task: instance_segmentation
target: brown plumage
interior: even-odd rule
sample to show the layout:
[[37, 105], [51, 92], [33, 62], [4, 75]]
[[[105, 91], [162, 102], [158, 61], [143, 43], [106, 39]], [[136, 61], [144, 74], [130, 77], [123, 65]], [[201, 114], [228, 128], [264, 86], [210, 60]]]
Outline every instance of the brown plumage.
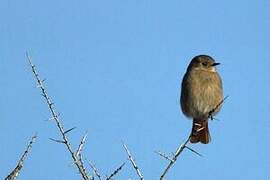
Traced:
[[211, 111], [211, 116], [216, 115], [219, 111], [221, 107], [220, 104], [223, 98], [222, 82], [220, 77], [216, 70], [216, 66], [220, 63], [216, 63], [214, 59], [209, 56], [205, 55], [200, 55], [193, 58], [189, 65], [182, 81], [182, 85], [180, 102], [183, 113], [188, 117], [193, 119], [193, 124], [192, 131], [190, 137], [190, 142], [193, 143], [202, 142], [200, 143], [206, 144], [210, 142], [210, 135], [208, 127], [208, 120]]

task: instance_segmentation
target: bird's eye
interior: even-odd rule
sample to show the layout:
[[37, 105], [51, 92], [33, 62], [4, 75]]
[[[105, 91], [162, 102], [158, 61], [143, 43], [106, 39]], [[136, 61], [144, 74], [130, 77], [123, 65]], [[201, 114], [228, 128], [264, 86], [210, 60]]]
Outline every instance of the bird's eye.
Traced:
[[207, 63], [206, 62], [202, 62], [203, 67], [204, 66], [207, 66]]

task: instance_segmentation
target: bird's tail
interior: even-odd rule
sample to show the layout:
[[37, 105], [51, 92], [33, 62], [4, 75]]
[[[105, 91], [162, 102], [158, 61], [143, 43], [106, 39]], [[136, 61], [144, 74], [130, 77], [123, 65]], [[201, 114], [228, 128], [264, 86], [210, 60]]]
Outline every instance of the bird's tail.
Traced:
[[193, 119], [193, 124], [192, 131], [190, 137], [190, 142], [192, 143], [196, 143], [200, 142], [204, 144], [208, 144], [209, 143], [211, 139], [208, 127], [208, 120], [203, 120]]

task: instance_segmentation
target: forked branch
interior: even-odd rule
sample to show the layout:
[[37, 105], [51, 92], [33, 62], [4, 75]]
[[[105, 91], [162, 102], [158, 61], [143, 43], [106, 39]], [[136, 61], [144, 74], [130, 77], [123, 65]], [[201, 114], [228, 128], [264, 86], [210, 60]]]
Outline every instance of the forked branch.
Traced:
[[160, 177], [160, 180], [162, 180], [166, 177], [165, 176], [169, 170], [175, 163], [180, 154], [181, 154], [186, 147], [186, 146], [188, 143], [190, 139], [190, 136], [187, 140], [178, 147], [172, 158], [168, 158], [170, 157], [163, 155], [165, 154], [158, 154], [161, 156], [168, 160], [169, 160], [169, 164], [168, 164]]

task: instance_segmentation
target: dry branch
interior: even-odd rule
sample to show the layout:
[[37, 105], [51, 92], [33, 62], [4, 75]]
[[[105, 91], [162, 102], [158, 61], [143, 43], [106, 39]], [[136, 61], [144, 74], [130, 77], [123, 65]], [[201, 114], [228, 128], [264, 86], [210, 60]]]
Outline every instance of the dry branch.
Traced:
[[44, 83], [43, 85], [44, 80], [41, 79], [37, 71], [35, 66], [32, 62], [31, 59], [27, 53], [26, 55], [28, 60], [31, 67], [31, 69], [37, 82], [38, 86], [40, 89], [43, 97], [44, 97], [47, 104], [50, 112], [52, 116], [51, 119], [55, 122], [58, 129], [61, 135], [61, 140], [57, 140], [65, 145], [72, 158], [73, 162], [76, 166], [78, 168], [79, 172], [84, 180], [88, 180], [90, 179], [87, 173], [82, 161], [76, 156], [76, 152], [73, 151], [71, 144], [68, 139], [67, 134], [70, 130], [65, 131], [63, 126], [60, 120], [59, 115], [56, 111], [54, 105], [54, 104], [48, 94], [46, 89], [45, 88]]
[[7, 180], [15, 180], [18, 176], [22, 168], [23, 168], [24, 162], [32, 147], [32, 145], [35, 141], [37, 137], [36, 133], [31, 139], [31, 141], [29, 142], [27, 147], [17, 164], [17, 165], [13, 171], [4, 179]]
[[135, 161], [130, 152], [128, 148], [124, 143], [123, 146], [125, 149], [128, 156], [129, 161], [130, 161], [137, 174], [140, 179], [141, 180], [143, 180], [144, 179], [142, 174], [139, 169], [139, 168], [135, 162]]
[[86, 141], [87, 133], [86, 133], [81, 140], [77, 150], [76, 152], [76, 156], [81, 158], [82, 152], [83, 147]]
[[93, 171], [94, 175], [97, 176], [98, 179], [101, 180], [102, 180], [101, 176], [94, 164], [90, 161], [88, 159], [88, 162]]
[[174, 161], [170, 156], [166, 155], [166, 154], [159, 151], [155, 151], [155, 153], [169, 161]]
[[[163, 180], [165, 176], [169, 170], [174, 164], [176, 161], [178, 157], [186, 147], [186, 146], [188, 143], [190, 139], [190, 136], [186, 141], [179, 146], [174, 154], [175, 155], [171, 158], [168, 159], [170, 159], [169, 162], [169, 163], [162, 174], [160, 178], [160, 180]], [[167, 159], [166, 157], [165, 159]]]
[[106, 180], [110, 180], [116, 175], [120, 172], [125, 164], [125, 161], [122, 165], [121, 163], [121, 167], [120, 165], [116, 170], [115, 169], [113, 173], [111, 173], [111, 175], [106, 178]]
[[[166, 155], [165, 154], [160, 152], [155, 152], [158, 154], [162, 157], [169, 161], [169, 163], [163, 172], [160, 178], [160, 180], [163, 180], [165, 176], [168, 172], [171, 167], [173, 166], [176, 161], [178, 157], [182, 152], [185, 148], [186, 148], [192, 152], [199, 156], [203, 156], [201, 154], [186, 145], [189, 143], [190, 137], [190, 135], [187, 140], [179, 146], [175, 153], [174, 153], [173, 157], [170, 157]], [[213, 114], [224, 102], [228, 97], [227, 95], [226, 97], [219, 102], [208, 114], [208, 119], [209, 117], [212, 121], [214, 119]]]

